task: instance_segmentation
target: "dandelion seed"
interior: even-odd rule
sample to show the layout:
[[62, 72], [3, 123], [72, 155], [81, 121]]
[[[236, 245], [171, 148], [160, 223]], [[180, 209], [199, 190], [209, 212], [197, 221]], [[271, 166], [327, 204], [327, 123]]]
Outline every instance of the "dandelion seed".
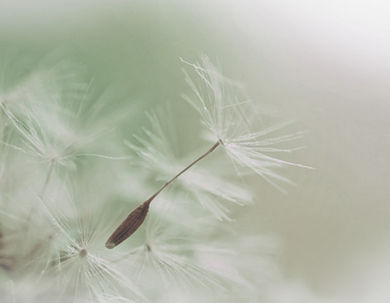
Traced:
[[[251, 106], [251, 102], [247, 100], [240, 100], [235, 94], [231, 94], [231, 89], [234, 83], [217, 72], [208, 59], [204, 57], [202, 66], [195, 65], [182, 60], [186, 64], [192, 66], [200, 81], [198, 85], [187, 75], [187, 82], [195, 93], [196, 101], [186, 98], [201, 114], [203, 123], [214, 135], [214, 143], [210, 149], [180, 172], [168, 182], [141, 206], [131, 213], [126, 219], [114, 232], [106, 244], [106, 248], [112, 248], [126, 239], [138, 229], [146, 217], [149, 205], [154, 198], [165, 188], [191, 167], [212, 152], [221, 145], [228, 155], [235, 163], [249, 168], [276, 187], [281, 189], [272, 179], [287, 182], [291, 182], [286, 178], [277, 174], [273, 169], [287, 165], [303, 167], [307, 166], [285, 161], [269, 155], [274, 152], [288, 152], [292, 150], [275, 147], [277, 144], [301, 138], [303, 133], [298, 133], [270, 138], [266, 138], [265, 136], [278, 130], [282, 127], [272, 127], [256, 132], [251, 132], [249, 114], [247, 106]], [[150, 149], [145, 152], [130, 144], [130, 146], [145, 158], [153, 158], [153, 149], [142, 139], [137, 139]], [[150, 132], [144, 131], [150, 138], [156, 140], [156, 135]], [[225, 89], [226, 82], [230, 85], [229, 89]], [[155, 126], [157, 121], [153, 120]]]

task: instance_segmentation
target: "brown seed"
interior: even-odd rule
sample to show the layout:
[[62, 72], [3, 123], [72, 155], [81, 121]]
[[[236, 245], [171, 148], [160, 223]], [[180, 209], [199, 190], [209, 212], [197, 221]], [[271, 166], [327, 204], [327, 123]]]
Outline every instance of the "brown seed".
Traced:
[[151, 198], [145, 202], [130, 213], [128, 216], [114, 232], [110, 237], [105, 244], [106, 248], [111, 249], [118, 245], [129, 237], [138, 229], [145, 219], [148, 212], [150, 203], [153, 199]]

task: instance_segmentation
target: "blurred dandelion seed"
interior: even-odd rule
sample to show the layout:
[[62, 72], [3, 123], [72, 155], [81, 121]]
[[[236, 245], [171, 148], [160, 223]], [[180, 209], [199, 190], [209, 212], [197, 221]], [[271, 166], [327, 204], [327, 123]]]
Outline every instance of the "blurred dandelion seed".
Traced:
[[144, 297], [130, 279], [116, 266], [115, 259], [122, 258], [117, 254], [107, 254], [105, 249], [102, 250], [98, 242], [101, 233], [104, 233], [104, 226], [101, 226], [97, 217], [92, 216], [83, 220], [80, 211], [74, 201], [62, 201], [68, 203], [70, 208], [76, 207], [73, 211], [77, 217], [67, 217], [58, 210], [50, 206], [54, 201], [45, 201], [41, 198], [37, 197], [48, 221], [50, 222], [55, 234], [53, 252], [49, 257], [47, 266], [42, 275], [48, 275], [54, 272], [58, 279], [59, 286], [63, 293], [61, 297], [71, 295], [75, 296], [74, 302], [85, 302], [79, 299], [85, 297], [86, 302], [104, 302], [103, 297], [109, 295], [119, 298], [121, 294], [125, 294], [143, 301]]

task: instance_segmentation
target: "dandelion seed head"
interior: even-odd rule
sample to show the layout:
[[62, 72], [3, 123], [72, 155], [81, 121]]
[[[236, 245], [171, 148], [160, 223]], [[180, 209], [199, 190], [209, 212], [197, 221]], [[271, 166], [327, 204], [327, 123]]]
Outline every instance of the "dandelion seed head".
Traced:
[[[128, 253], [129, 262], [132, 262], [134, 269], [141, 284], [147, 286], [151, 275], [158, 274], [159, 280], [163, 283], [162, 288], [167, 289], [176, 285], [190, 289], [197, 286], [207, 288], [222, 287], [223, 276], [219, 276], [215, 274], [206, 267], [202, 267], [196, 260], [194, 256], [197, 250], [199, 240], [194, 235], [193, 229], [189, 226], [186, 228], [182, 225], [169, 224], [163, 219], [164, 215], [159, 217], [155, 211], [155, 215], [150, 215], [146, 223], [146, 227], [145, 242]], [[168, 213], [170, 209], [166, 207], [164, 211]], [[160, 209], [158, 214], [162, 214]]]
[[[92, 146], [96, 147], [96, 139], [106, 132], [105, 126], [96, 119], [101, 106], [102, 99], [90, 104], [90, 83], [77, 76], [77, 69], [65, 62], [61, 62], [53, 66], [43, 65], [42, 69], [32, 74], [26, 81], [19, 85], [19, 92], [15, 98], [19, 102], [11, 102], [3, 97], [0, 107], [0, 112], [12, 127], [16, 136], [14, 142], [0, 142], [17, 151], [35, 158], [43, 163], [53, 163], [58, 167], [65, 167], [71, 170], [75, 170], [77, 166], [77, 160], [81, 157], [87, 156], [104, 158], [109, 156], [90, 151]], [[87, 118], [92, 115], [95, 120]], [[84, 121], [90, 121], [89, 125]]]
[[299, 132], [284, 134], [280, 134], [291, 122], [274, 125], [257, 129], [262, 118], [254, 103], [246, 97], [240, 85], [224, 76], [215, 68], [207, 57], [203, 57], [199, 64], [193, 64], [181, 59], [183, 63], [190, 67], [190, 73], [185, 70], [186, 80], [193, 93], [193, 97], [185, 96], [186, 100], [199, 112], [203, 124], [209, 132], [205, 138], [220, 142], [230, 159], [239, 167], [247, 168], [281, 190], [277, 182], [284, 182], [291, 183], [288, 179], [279, 174], [276, 169], [287, 166], [310, 167], [280, 159], [278, 155], [295, 151], [297, 147], [286, 147], [285, 143], [292, 142], [303, 138], [303, 132]]
[[[45, 277], [55, 276], [54, 285], [58, 285], [63, 291], [63, 297], [73, 296], [76, 302], [88, 302], [92, 301], [105, 302], [103, 298], [107, 299], [110, 298], [111, 302], [119, 301], [131, 302], [131, 298], [138, 299], [143, 297], [133, 282], [123, 270], [123, 266], [120, 265], [120, 260], [123, 260], [120, 254], [111, 252], [106, 250], [103, 245], [104, 239], [107, 235], [107, 227], [101, 223], [105, 221], [103, 214], [93, 214], [86, 210], [80, 209], [80, 204], [68, 201], [70, 208], [75, 208], [74, 215], [66, 216], [59, 210], [51, 205], [53, 201], [47, 201], [41, 200], [40, 202], [52, 227], [55, 232], [51, 260], [44, 272]], [[130, 298], [126, 301], [125, 298]]]

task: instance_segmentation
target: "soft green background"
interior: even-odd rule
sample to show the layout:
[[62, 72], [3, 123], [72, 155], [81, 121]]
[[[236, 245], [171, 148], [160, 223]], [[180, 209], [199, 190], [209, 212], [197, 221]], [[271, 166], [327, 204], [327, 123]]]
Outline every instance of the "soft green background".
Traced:
[[[389, 249], [389, 182], [390, 178], [389, 101], [389, 45], [388, 41], [389, 25], [385, 17], [389, 6], [369, 5], [364, 1], [358, 1], [353, 5], [344, 0], [335, 5], [319, 1], [299, 3], [279, 0], [275, 1], [260, 1], [255, 5], [246, 1], [239, 5], [224, 1], [76, 1], [62, 3], [41, 1], [25, 2], [2, 1], [0, 9], [0, 31], [1, 57], [15, 65], [15, 76], [8, 76], [7, 83], [11, 83], [28, 72], [29, 68], [49, 53], [69, 58], [85, 65], [98, 88], [113, 87], [113, 107], [133, 103], [144, 111], [165, 104], [171, 104], [171, 113], [179, 118], [183, 150], [189, 149], [198, 143], [191, 138], [193, 121], [197, 116], [182, 104], [181, 94], [186, 90], [179, 57], [192, 61], [200, 54], [207, 54], [229, 76], [246, 84], [249, 95], [260, 103], [274, 116], [298, 120], [298, 128], [307, 130], [306, 149], [294, 155], [294, 160], [308, 164], [317, 169], [312, 171], [293, 169], [285, 173], [297, 182], [297, 187], [288, 187], [289, 195], [281, 194], [260, 180], [253, 181], [257, 189], [257, 202], [252, 212], [243, 212], [241, 220], [248, 231], [272, 233], [280, 238], [282, 249], [281, 262], [288, 276], [294, 279], [302, 280], [322, 296], [336, 296], [349, 300], [364, 296], [381, 283], [381, 278], [388, 271], [382, 264]], [[137, 130], [145, 121], [145, 115], [138, 114], [131, 117], [122, 131], [127, 134]], [[380, 281], [374, 286], [370, 285], [372, 279]]]

